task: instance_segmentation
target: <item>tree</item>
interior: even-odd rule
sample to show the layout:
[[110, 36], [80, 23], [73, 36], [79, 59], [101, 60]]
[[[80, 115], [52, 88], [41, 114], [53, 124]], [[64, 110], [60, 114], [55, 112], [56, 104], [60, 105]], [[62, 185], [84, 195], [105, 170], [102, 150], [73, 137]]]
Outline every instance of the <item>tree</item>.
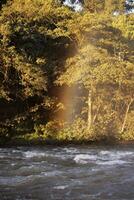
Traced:
[[98, 1], [100, 0], [91, 0], [93, 1], [84, 0], [84, 5], [85, 9], [86, 9], [92, 13], [96, 12], [100, 12], [104, 10], [105, 1], [104, 0]]
[[[77, 38], [80, 38], [79, 47], [77, 54], [73, 57], [67, 60], [66, 65], [65, 72], [59, 77], [58, 82], [60, 84], [79, 84], [87, 90], [88, 90], [87, 101], [87, 124], [88, 130], [94, 127], [98, 126], [99, 123], [103, 123], [101, 127], [103, 131], [102, 136], [105, 131], [110, 134], [109, 132], [113, 133], [119, 131], [123, 132], [126, 121], [127, 115], [131, 106], [133, 102], [133, 90], [132, 88], [133, 82], [131, 78], [134, 70], [130, 69], [132, 66], [131, 60], [132, 56], [128, 57], [131, 51], [131, 46], [128, 45], [129, 41], [124, 38], [120, 30], [116, 28], [112, 25], [112, 18], [103, 19], [106, 16], [99, 16], [99, 21], [96, 15], [86, 14], [82, 18], [79, 26], [81, 29], [81, 34], [84, 34], [83, 38], [79, 33]], [[121, 106], [126, 107], [126, 111], [122, 111]], [[117, 107], [121, 107], [118, 109]]]
[[[1, 110], [0, 116], [1, 122], [6, 125], [8, 123], [10, 127], [20, 126], [20, 124], [29, 121], [30, 131], [34, 129], [34, 124], [39, 123], [46, 123], [48, 120], [51, 112], [50, 111], [54, 104], [55, 96], [51, 94], [51, 91], [54, 86], [53, 82], [54, 78], [58, 72], [58, 69], [62, 64], [69, 51], [73, 45], [71, 41], [71, 34], [67, 27], [68, 22], [72, 21], [74, 13], [67, 8], [63, 7], [58, 3], [51, 0], [44, 1], [40, 0], [28, 1], [24, 0], [22, 1], [14, 0], [4, 6], [1, 13], [0, 22], [0, 73], [1, 79], [0, 77], [1, 98], [0, 102]], [[2, 108], [4, 106], [7, 107], [4, 118]], [[13, 108], [15, 112], [12, 112]]]
[[0, 11], [1, 9], [3, 4], [6, 4], [7, 0], [1, 0], [0, 3]]

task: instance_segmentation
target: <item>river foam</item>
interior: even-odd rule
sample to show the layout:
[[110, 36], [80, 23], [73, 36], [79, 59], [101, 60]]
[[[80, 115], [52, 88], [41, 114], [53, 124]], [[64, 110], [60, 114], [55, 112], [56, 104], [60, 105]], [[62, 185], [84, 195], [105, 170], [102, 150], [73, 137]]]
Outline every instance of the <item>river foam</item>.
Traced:
[[125, 164], [130, 162], [123, 159], [127, 156], [129, 159], [129, 156], [133, 157], [133, 152], [125, 151], [107, 151], [101, 150], [103, 151], [97, 152], [99, 153], [94, 155], [88, 154], [79, 154], [74, 157], [74, 161], [78, 164], [87, 164], [94, 163], [98, 165], [120, 165]]
[[43, 152], [29, 151], [25, 152], [24, 153], [24, 157], [28, 158], [39, 157], [43, 157], [47, 155]]
[[91, 161], [95, 161], [97, 158], [97, 156], [95, 155], [81, 154], [79, 154], [74, 157], [74, 161], [77, 163], [84, 164], [90, 163]]

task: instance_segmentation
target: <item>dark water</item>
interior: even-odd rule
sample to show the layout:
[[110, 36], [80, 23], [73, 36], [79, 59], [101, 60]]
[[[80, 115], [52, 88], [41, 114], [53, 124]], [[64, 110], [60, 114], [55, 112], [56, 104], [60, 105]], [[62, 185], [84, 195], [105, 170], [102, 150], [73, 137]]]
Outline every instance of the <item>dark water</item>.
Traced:
[[0, 200], [134, 200], [134, 148], [129, 146], [125, 147], [112, 147], [110, 148], [102, 147], [73, 146], [75, 147], [30, 147], [6, 148], [0, 149]]

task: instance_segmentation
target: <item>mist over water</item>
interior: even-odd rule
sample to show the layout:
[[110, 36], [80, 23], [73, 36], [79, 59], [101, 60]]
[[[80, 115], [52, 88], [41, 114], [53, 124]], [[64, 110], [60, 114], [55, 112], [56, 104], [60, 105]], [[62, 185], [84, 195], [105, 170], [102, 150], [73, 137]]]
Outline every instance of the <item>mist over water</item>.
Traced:
[[67, 147], [54, 147], [33, 147], [25, 148], [27, 147], [11, 148], [4, 148], [0, 149], [0, 200], [52, 200], [71, 200], [103, 200], [107, 199], [125, 200], [130, 200], [134, 199], [134, 159], [134, 148], [129, 146], [125, 147], [116, 147], [112, 148], [100, 147], [75, 146]]

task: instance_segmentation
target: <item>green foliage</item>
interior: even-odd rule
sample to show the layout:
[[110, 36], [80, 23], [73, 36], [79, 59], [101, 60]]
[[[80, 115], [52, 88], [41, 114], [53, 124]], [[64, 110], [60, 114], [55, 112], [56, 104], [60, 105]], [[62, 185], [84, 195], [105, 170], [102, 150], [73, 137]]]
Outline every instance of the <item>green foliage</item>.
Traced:
[[[78, 26], [82, 26], [81, 34], [80, 38], [84, 38], [80, 42], [79, 50], [75, 56], [67, 59], [65, 67], [65, 71], [60, 76], [57, 82], [61, 85], [63, 84], [67, 84], [70, 86], [74, 84], [78, 84], [85, 89], [91, 93], [92, 109], [91, 113], [89, 113], [89, 109], [87, 109], [87, 116], [92, 115], [92, 120], [93, 138], [96, 140], [107, 138], [111, 139], [114, 138], [119, 138], [121, 128], [124, 123], [125, 118], [126, 114], [125, 114], [128, 103], [133, 97], [133, 93], [134, 93], [132, 85], [134, 86], [133, 77], [134, 67], [132, 63], [132, 53], [131, 51], [133, 43], [129, 43], [129, 37], [126, 38], [122, 31], [122, 27], [116, 28], [113, 26], [113, 22], [114, 18], [108, 19], [110, 18], [104, 19], [104, 15], [100, 15], [98, 20], [95, 15], [87, 14], [86, 12]], [[133, 102], [130, 108], [133, 109]]]
[[[133, 53], [134, 37], [133, 14], [124, 14], [125, 5], [123, 1], [100, 1], [96, 0], [90, 1], [84, 0], [84, 10], [80, 13], [74, 12], [69, 8], [62, 5], [61, 1], [49, 0], [13, 0], [7, 2], [2, 8], [0, 16], [0, 127], [1, 137], [9, 138], [17, 136], [28, 140], [57, 140], [61, 141], [106, 140], [120, 139], [133, 140], [133, 132], [134, 90], [134, 76]], [[118, 11], [119, 16], [113, 15], [114, 11]]]
[[[134, 25], [133, 23], [134, 19], [134, 15], [132, 14], [128, 15], [122, 15], [115, 18], [113, 22], [113, 26], [121, 30], [123, 36], [131, 40], [134, 40]], [[133, 42], [134, 44], [134, 41], [132, 41]]]
[[87, 134], [86, 127], [86, 122], [80, 118], [76, 119], [71, 124], [59, 121], [51, 121], [46, 124], [47, 125], [38, 125], [34, 127], [35, 132], [26, 136], [29, 137], [29, 139], [35, 139], [33, 138], [41, 139], [45, 141], [47, 140], [60, 141], [74, 141], [72, 142], [79, 141], [86, 141], [91, 139], [89, 134]]
[[121, 136], [122, 141], [123, 140], [132, 141], [134, 140], [134, 111], [133, 111], [131, 112], [130, 112], [127, 119], [126, 126], [124, 132]]
[[84, 6], [89, 12], [93, 13], [108, 12], [109, 14], [113, 14], [116, 10], [116, 12], [124, 13], [124, 12], [126, 8], [126, 4], [125, 0], [106, 0], [108, 1], [102, 0], [94, 0], [90, 1], [88, 0], [84, 0]]
[[[51, 88], [54, 87], [53, 80], [55, 76], [55, 68], [58, 74], [58, 66], [62, 65], [62, 60], [66, 55], [71, 45], [72, 45], [70, 41], [71, 33], [67, 27], [67, 25], [73, 18], [74, 13], [66, 8], [62, 7], [50, 0], [46, 1], [38, 0], [30, 1], [22, 0], [24, 1], [13, 0], [3, 7], [0, 18], [0, 96], [1, 100], [0, 104], [1, 112], [0, 119], [2, 124], [6, 124], [7, 121], [10, 121], [9, 126], [14, 130], [15, 128], [18, 132], [31, 131], [33, 128], [35, 123], [45, 123], [49, 120], [51, 111], [49, 110], [53, 108], [54, 102], [56, 98], [50, 94]], [[4, 103], [5, 109], [2, 109]], [[5, 113], [3, 118], [2, 112]], [[24, 122], [28, 121], [29, 125]], [[28, 129], [24, 127], [28, 125]]]
[[79, 118], [75, 119], [71, 124], [66, 124], [63, 128], [59, 130], [56, 136], [56, 139], [60, 141], [71, 141], [75, 142], [80, 141], [87, 141], [91, 139], [87, 134], [86, 127], [86, 123], [83, 119]]

